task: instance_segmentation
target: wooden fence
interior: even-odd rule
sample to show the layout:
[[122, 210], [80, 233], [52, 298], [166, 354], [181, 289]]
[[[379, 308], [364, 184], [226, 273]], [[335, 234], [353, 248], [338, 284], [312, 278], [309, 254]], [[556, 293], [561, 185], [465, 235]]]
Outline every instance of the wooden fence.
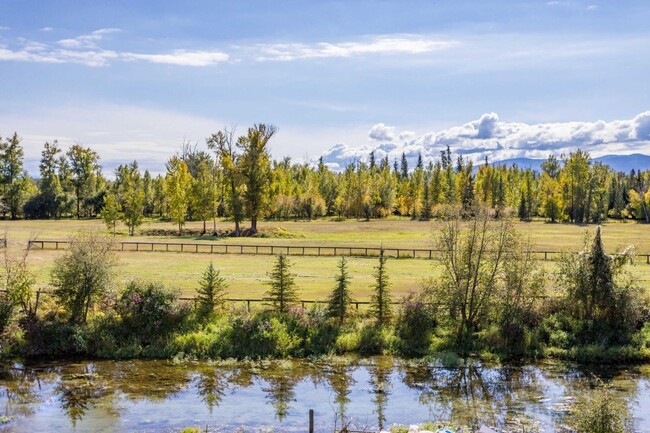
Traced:
[[[254, 304], [264, 304], [268, 302], [266, 299], [258, 298], [225, 298], [224, 301], [230, 303], [240, 303], [245, 304], [248, 311], [251, 311], [251, 306]], [[323, 300], [301, 300], [296, 302], [296, 306], [299, 303], [303, 309], [310, 305], [318, 304], [323, 305], [327, 305], [328, 301], [327, 299]], [[349, 303], [354, 306], [357, 311], [360, 306], [366, 306], [371, 304], [371, 301], [359, 301], [351, 300]], [[195, 301], [197, 297], [180, 297], [179, 300], [184, 301]], [[402, 305], [403, 301], [391, 301], [390, 305]]]
[[[219, 254], [258, 255], [275, 255], [282, 254], [294, 256], [321, 256], [334, 257], [339, 256], [362, 257], [378, 257], [382, 248], [378, 247], [348, 246], [310, 246], [288, 245], [257, 245], [206, 243], [156, 242], [136, 241], [122, 241], [114, 243], [116, 250], [134, 252], [167, 252]], [[393, 258], [403, 258], [432, 259], [442, 251], [434, 249], [400, 248], [383, 247], [384, 255]], [[52, 240], [29, 240], [28, 248], [52, 249], [57, 250], [66, 248], [70, 241]], [[552, 261], [559, 259], [563, 253], [559, 251], [531, 251], [532, 255], [539, 260]], [[650, 264], [650, 254], [636, 254], [635, 262]]]

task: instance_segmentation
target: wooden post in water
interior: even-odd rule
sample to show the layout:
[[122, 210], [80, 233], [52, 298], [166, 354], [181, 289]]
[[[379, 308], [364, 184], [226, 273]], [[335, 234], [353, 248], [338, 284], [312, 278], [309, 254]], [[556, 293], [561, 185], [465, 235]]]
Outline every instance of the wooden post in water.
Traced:
[[309, 433], [314, 433], [314, 411], [315, 410], [311, 409], [309, 411]]

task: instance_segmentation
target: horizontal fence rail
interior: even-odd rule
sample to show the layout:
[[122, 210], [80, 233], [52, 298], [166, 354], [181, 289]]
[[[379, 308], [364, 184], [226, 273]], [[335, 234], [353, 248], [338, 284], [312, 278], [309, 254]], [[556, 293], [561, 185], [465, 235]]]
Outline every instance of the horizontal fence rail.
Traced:
[[[266, 245], [201, 243], [161, 242], [131, 241], [115, 242], [116, 251], [133, 252], [169, 252], [215, 254], [260, 255], [278, 255], [332, 257], [342, 256], [357, 257], [378, 257], [382, 248], [378, 247], [348, 246], [310, 246], [288, 245]], [[424, 259], [434, 259], [443, 251], [434, 249], [401, 248], [383, 247], [385, 257], [405, 259], [409, 258]], [[69, 241], [55, 240], [30, 240], [27, 248], [51, 249], [58, 250], [67, 248]], [[551, 261], [556, 261], [562, 256], [563, 252], [557, 251], [531, 251], [530, 253], [536, 260]], [[636, 254], [634, 261], [638, 263], [650, 264], [650, 254]]]

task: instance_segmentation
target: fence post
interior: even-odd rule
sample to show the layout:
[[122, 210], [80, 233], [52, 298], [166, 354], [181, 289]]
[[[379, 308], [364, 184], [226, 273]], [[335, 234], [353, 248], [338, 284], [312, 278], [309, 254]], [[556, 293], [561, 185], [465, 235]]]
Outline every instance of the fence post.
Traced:
[[314, 433], [314, 411], [315, 410], [311, 409], [309, 411], [309, 433]]
[[247, 306], [247, 312], [250, 313], [250, 300], [248, 300], [250, 299], [246, 300]]

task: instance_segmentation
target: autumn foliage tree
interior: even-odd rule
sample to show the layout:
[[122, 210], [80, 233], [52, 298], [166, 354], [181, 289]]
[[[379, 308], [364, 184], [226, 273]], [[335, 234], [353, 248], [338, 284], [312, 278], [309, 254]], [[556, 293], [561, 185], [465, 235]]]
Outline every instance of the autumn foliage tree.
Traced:
[[186, 220], [189, 204], [190, 206], [190, 188], [192, 183], [192, 179], [187, 167], [186, 163], [176, 156], [170, 159], [167, 164], [167, 174], [165, 180], [165, 190], [169, 204], [169, 215], [174, 222], [178, 224], [179, 235], [182, 235], [182, 228]]

